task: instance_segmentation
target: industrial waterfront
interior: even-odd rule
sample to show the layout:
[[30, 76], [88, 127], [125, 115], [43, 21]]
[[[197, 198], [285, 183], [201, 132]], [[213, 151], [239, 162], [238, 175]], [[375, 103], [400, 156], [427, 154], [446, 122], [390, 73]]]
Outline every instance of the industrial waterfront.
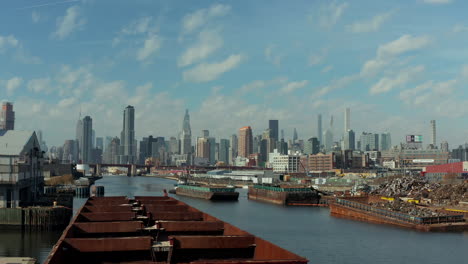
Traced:
[[[312, 263], [451, 263], [462, 262], [466, 255], [464, 250], [468, 247], [468, 233], [427, 233], [383, 225], [379, 225], [332, 217], [327, 208], [295, 207], [289, 207], [247, 200], [247, 190], [240, 190], [239, 202], [215, 202], [182, 196], [174, 196], [178, 199], [200, 210], [210, 214], [306, 258]], [[19, 230], [10, 230], [0, 235], [0, 255], [7, 256], [28, 256], [37, 258], [40, 263], [44, 261], [53, 245], [60, 235], [60, 231], [42, 232], [23, 232]], [[105, 176], [98, 182], [106, 187], [106, 196], [162, 195], [164, 189], [168, 190], [174, 187], [174, 181], [160, 178], [148, 177]], [[74, 212], [80, 208], [86, 199], [74, 198]]]

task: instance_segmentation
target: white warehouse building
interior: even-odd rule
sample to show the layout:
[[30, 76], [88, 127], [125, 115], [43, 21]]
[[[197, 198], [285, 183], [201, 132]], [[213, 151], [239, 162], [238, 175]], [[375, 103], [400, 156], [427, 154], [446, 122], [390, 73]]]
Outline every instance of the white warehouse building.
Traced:
[[279, 153], [277, 149], [275, 149], [274, 152], [270, 153], [269, 156], [269, 165], [273, 170], [274, 172], [283, 173], [288, 173], [299, 172], [301, 164], [300, 163], [300, 157], [302, 157], [298, 154], [292, 154], [284, 155]]

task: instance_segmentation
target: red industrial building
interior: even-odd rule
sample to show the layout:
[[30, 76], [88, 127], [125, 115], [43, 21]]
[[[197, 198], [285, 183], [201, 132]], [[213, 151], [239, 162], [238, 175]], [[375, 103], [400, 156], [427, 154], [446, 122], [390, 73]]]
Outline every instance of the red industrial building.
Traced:
[[425, 167], [422, 173], [430, 182], [442, 182], [447, 183], [460, 182], [468, 179], [468, 162], [460, 162], [437, 165]]

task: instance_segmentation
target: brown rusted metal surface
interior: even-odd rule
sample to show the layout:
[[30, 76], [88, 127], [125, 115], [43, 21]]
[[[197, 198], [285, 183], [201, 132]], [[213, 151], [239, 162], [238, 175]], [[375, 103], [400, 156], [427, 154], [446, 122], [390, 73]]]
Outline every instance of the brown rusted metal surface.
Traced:
[[184, 205], [156, 205], [152, 204], [150, 205], [144, 204], [147, 211], [151, 212], [151, 213], [155, 214], [159, 212], [185, 212], [189, 210], [189, 207]]
[[89, 222], [103, 222], [108, 221], [106, 222], [113, 221], [129, 221], [134, 220], [136, 214], [133, 212], [105, 212], [101, 213], [80, 213], [81, 216]]
[[100, 263], [246, 263], [307, 263], [306, 259], [266, 241], [254, 236], [249, 233], [172, 198], [164, 197], [137, 197], [133, 199], [128, 199], [121, 197], [106, 198], [90, 198], [77, 214], [54, 247], [45, 263], [49, 264], [66, 263], [85, 263], [89, 264]]
[[254, 236], [170, 236], [169, 238], [174, 240], [174, 247], [182, 249], [218, 249], [241, 248], [247, 248], [255, 246], [254, 242], [255, 240]]
[[150, 250], [151, 248], [153, 237], [125, 237], [123, 238], [68, 238], [63, 241], [74, 249], [80, 252], [102, 252], [125, 251], [129, 251]]
[[130, 212], [132, 211], [132, 207], [128, 206], [122, 206], [102, 205], [97, 205], [95, 206], [85, 206], [82, 211], [85, 212], [94, 212], [98, 213], [103, 212]]
[[154, 220], [170, 220], [187, 221], [200, 220], [200, 222], [203, 218], [203, 214], [200, 212], [158, 212], [153, 215]]
[[205, 221], [165, 221], [159, 223], [160, 226], [165, 229], [166, 232], [181, 232], [204, 231], [219, 231], [224, 230], [224, 223], [220, 221], [215, 221], [211, 222]]
[[87, 233], [125, 233], [136, 232], [141, 230], [143, 226], [143, 222], [139, 221], [132, 221], [130, 222], [100, 222], [78, 223], [74, 223], [73, 226], [78, 232]]

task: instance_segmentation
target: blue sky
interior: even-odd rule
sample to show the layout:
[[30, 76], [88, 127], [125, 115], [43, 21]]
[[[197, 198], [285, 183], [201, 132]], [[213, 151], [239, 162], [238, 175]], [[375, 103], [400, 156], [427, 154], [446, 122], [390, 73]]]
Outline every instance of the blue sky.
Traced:
[[328, 127], [330, 115], [334, 116], [335, 140], [342, 135], [344, 107], [351, 107], [351, 126], [359, 134], [363, 131], [379, 133], [392, 132], [393, 144], [402, 141], [405, 134], [421, 134], [428, 138], [429, 121], [434, 118], [438, 124], [438, 142], [447, 139], [452, 146], [467, 142], [468, 93], [465, 84], [468, 79], [468, 2], [459, 0], [343, 1], [161, 1], [145, 0], [132, 1], [100, 0], [67, 1], [55, 0], [20, 0], [0, 2], [0, 99], [14, 102], [18, 129], [42, 130], [49, 146], [62, 144], [64, 140], [74, 138], [75, 124], [79, 113], [92, 116], [97, 136], [119, 136], [123, 109], [128, 103], [135, 106], [137, 118], [136, 123], [138, 138], [151, 134], [159, 136], [175, 136], [180, 131], [185, 107], [190, 110], [194, 137], [200, 134], [202, 129], [209, 129], [213, 136], [223, 138], [237, 132], [238, 128], [249, 124], [258, 135], [268, 126], [268, 119], [280, 119], [280, 127], [290, 137], [295, 126], [301, 139], [316, 136], [316, 117], [319, 112], [324, 115], [324, 128]]

